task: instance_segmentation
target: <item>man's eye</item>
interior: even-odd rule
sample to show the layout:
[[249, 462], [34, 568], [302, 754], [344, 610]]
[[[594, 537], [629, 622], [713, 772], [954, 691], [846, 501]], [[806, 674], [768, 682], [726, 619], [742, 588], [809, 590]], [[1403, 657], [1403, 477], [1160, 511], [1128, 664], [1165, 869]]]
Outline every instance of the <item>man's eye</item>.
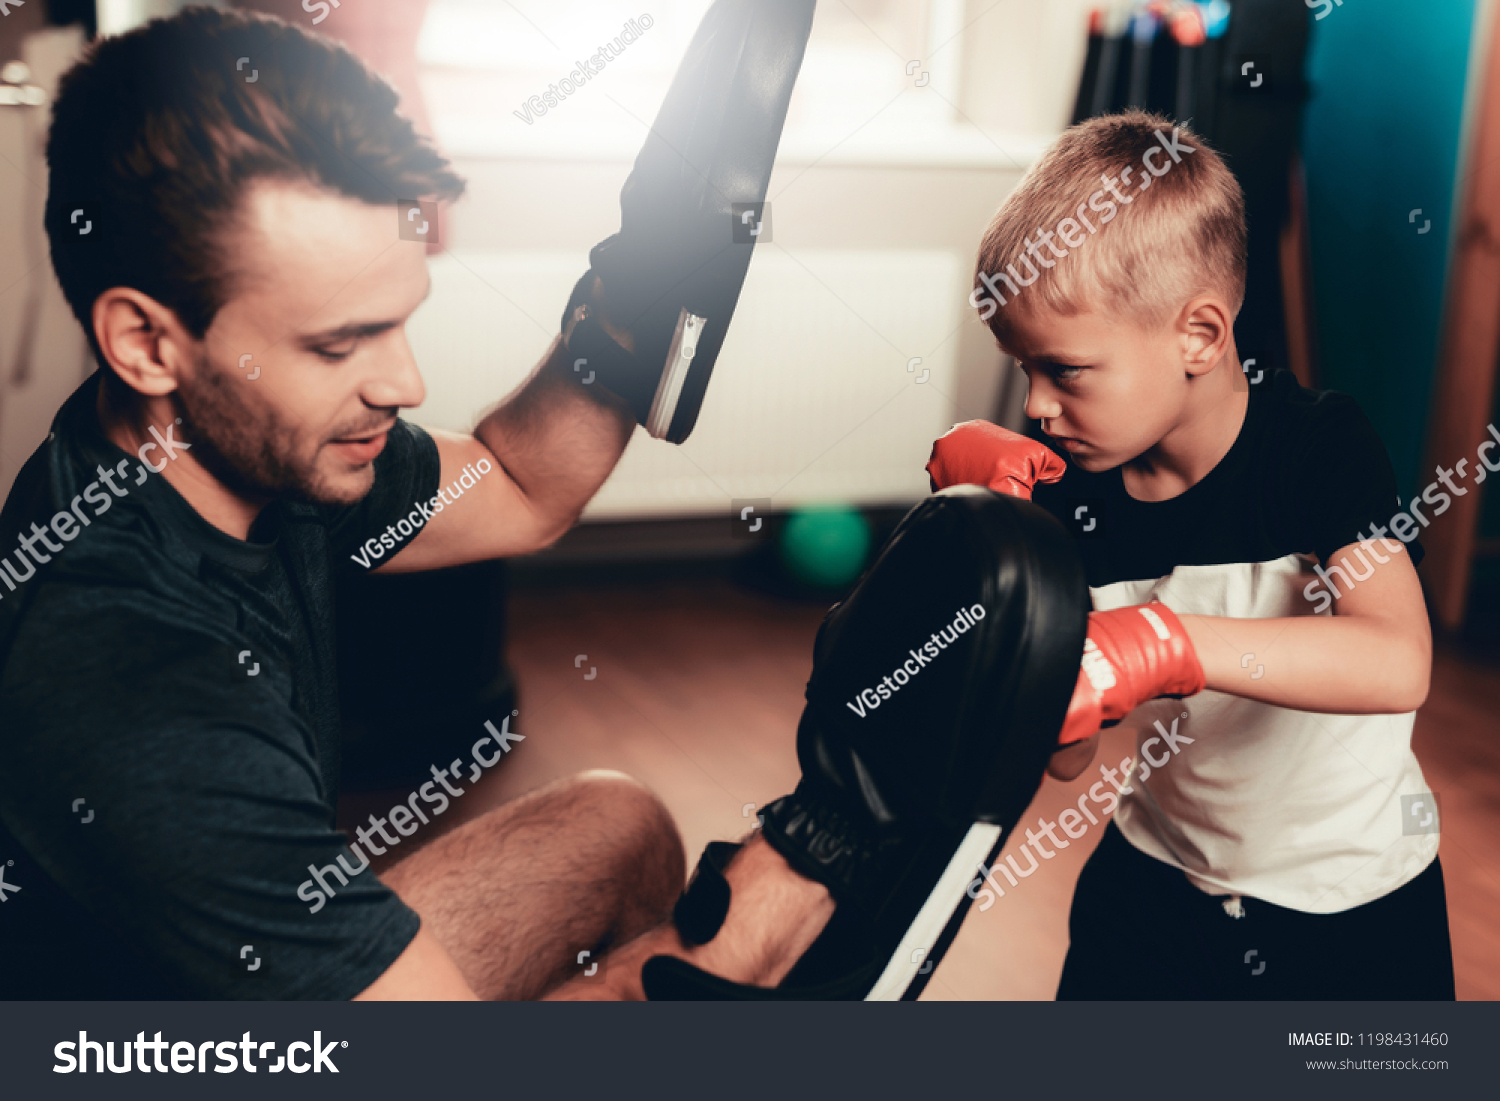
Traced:
[[355, 342], [351, 342], [346, 345], [338, 345], [312, 349], [313, 352], [326, 362], [340, 362], [348, 358], [353, 352], [357, 346]]

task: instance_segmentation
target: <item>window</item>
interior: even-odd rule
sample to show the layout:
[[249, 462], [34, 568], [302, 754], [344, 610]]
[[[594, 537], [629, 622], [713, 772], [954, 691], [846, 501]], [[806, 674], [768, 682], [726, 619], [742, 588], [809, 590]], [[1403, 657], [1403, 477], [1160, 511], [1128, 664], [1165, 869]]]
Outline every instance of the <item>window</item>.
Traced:
[[[710, 0], [656, 0], [647, 13], [619, 0], [566, 0], [545, 4], [529, 0], [434, 0], [417, 46], [429, 110], [444, 150], [456, 155], [506, 154], [604, 158], [632, 157]], [[894, 145], [916, 133], [954, 127], [960, 83], [964, 0], [827, 0], [817, 6], [812, 35], [789, 113], [785, 141], [814, 159], [856, 137], [855, 148], [881, 136]], [[619, 39], [620, 54], [577, 86], [565, 79], [581, 61]], [[550, 91], [557, 103], [539, 114], [534, 105]]]

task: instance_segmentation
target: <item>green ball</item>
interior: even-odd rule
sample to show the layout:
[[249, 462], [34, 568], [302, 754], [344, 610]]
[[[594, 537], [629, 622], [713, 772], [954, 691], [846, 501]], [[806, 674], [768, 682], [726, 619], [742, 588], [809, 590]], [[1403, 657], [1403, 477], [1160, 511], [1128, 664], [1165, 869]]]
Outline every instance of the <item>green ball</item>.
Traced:
[[818, 587], [831, 588], [849, 584], [859, 576], [870, 550], [871, 534], [868, 522], [859, 510], [845, 505], [826, 505], [800, 508], [792, 512], [783, 529], [780, 542], [781, 559], [790, 573], [801, 582]]

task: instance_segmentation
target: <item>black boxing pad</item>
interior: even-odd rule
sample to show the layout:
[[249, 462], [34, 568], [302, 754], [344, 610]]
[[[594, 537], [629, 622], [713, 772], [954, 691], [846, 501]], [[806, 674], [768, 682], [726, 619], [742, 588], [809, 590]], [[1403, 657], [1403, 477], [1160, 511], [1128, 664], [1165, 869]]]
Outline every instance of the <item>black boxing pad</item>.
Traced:
[[[674, 78], [621, 195], [621, 230], [590, 250], [590, 271], [581, 279], [563, 317], [563, 333], [571, 354], [586, 361], [599, 383], [625, 399], [651, 435], [681, 444], [693, 429], [763, 225], [761, 212], [789, 101], [811, 27], [815, 0], [717, 0], [705, 15]], [[633, 356], [606, 335], [588, 302], [595, 275], [602, 281], [604, 309], [613, 324], [633, 334]]]
[[[817, 635], [796, 748], [803, 776], [793, 793], [764, 807], [760, 836], [799, 874], [828, 888], [836, 910], [818, 938], [775, 989], [746, 987], [704, 972], [679, 957], [654, 957], [642, 967], [642, 984], [649, 999], [916, 999], [940, 964], [996, 858], [1042, 783], [1076, 685], [1091, 607], [1086, 577], [1073, 540], [1052, 516], [1035, 504], [970, 484], [945, 489], [912, 508], [845, 602], [830, 611]], [[684, 907], [697, 937], [718, 929], [723, 890], [690, 892]]]

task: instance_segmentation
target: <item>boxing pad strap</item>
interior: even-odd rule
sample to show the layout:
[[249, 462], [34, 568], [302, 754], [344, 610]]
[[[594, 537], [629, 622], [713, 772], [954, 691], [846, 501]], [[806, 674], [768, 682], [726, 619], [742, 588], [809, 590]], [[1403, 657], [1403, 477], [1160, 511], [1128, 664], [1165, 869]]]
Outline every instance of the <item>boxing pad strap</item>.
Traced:
[[589, 296], [595, 274], [591, 268], [577, 283], [563, 315], [561, 328], [568, 353], [573, 360], [574, 379], [582, 384], [600, 386], [626, 401], [638, 424], [646, 425], [660, 379], [661, 370], [652, 371], [610, 337], [595, 315]]
[[860, 904], [877, 886], [878, 869], [886, 866], [886, 851], [895, 841], [873, 841], [860, 835], [850, 820], [809, 795], [803, 782], [792, 795], [782, 797], [765, 808], [763, 834], [768, 843], [777, 850], [798, 873], [826, 886], [837, 902]]
[[742, 845], [733, 842], [715, 841], [708, 843], [693, 878], [674, 906], [673, 921], [683, 942], [694, 946], [707, 943], [716, 935], [727, 915], [731, 898], [731, 889], [723, 872]]

